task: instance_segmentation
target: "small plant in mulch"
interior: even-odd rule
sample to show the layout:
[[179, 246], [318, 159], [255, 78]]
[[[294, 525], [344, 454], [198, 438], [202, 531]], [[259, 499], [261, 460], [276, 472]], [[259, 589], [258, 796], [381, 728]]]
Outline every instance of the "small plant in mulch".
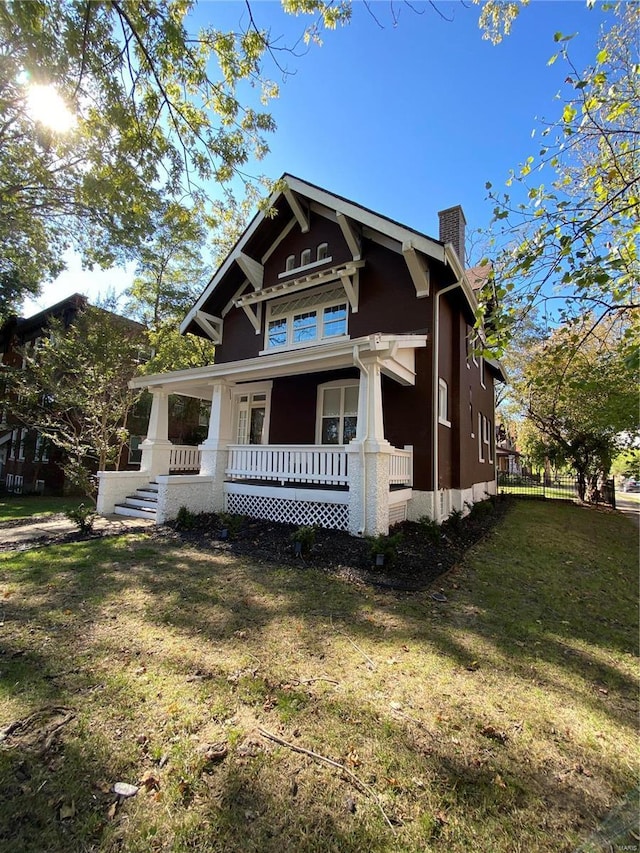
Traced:
[[178, 530], [192, 530], [196, 525], [196, 515], [185, 506], [184, 505], [179, 508], [177, 516], [176, 515], [175, 525]]
[[453, 509], [443, 524], [448, 531], [457, 532], [461, 530], [464, 516], [463, 510]]
[[92, 533], [97, 514], [94, 508], [83, 503], [76, 507], [66, 510], [64, 514], [71, 521], [76, 524], [80, 533], [85, 535]]
[[433, 543], [438, 543], [441, 537], [441, 533], [442, 533], [440, 524], [436, 521], [425, 515], [418, 519], [417, 523], [427, 539]]
[[391, 564], [397, 555], [398, 548], [402, 539], [402, 533], [399, 532], [392, 535], [387, 535], [381, 534], [375, 537], [370, 537], [369, 540], [371, 557], [374, 564], [379, 567]]
[[245, 516], [240, 514], [228, 513], [221, 513], [218, 515], [221, 531], [226, 531], [226, 535], [222, 538], [235, 539], [239, 536], [245, 522]]
[[302, 525], [291, 534], [290, 539], [294, 547], [294, 553], [297, 555], [308, 555], [310, 552], [316, 540], [316, 529], [315, 525]]

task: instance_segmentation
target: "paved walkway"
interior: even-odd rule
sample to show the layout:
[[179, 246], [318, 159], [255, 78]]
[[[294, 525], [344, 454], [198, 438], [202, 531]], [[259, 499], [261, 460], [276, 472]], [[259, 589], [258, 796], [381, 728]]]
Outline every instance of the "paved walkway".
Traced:
[[[26, 519], [22, 525], [14, 522], [0, 523], [0, 546], [19, 548], [25, 544], [48, 538], [63, 536], [77, 531], [77, 525], [61, 513], [55, 515]], [[142, 529], [154, 526], [154, 522], [147, 519], [132, 518], [115, 515], [104, 517], [96, 517], [94, 524], [94, 530], [115, 535], [135, 529]]]
[[616, 493], [616, 509], [629, 518], [640, 528], [640, 501], [633, 500], [632, 498], [625, 497], [623, 493]]

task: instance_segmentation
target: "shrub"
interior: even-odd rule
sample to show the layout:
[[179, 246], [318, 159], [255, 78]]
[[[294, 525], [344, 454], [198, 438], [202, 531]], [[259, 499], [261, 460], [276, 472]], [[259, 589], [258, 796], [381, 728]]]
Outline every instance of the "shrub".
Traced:
[[462, 510], [455, 509], [452, 510], [447, 519], [446, 522], [447, 527], [452, 531], [459, 531], [462, 525], [464, 514]]
[[92, 506], [87, 506], [82, 502], [78, 507], [69, 509], [65, 511], [65, 516], [71, 521], [77, 525], [80, 532], [84, 534], [92, 532], [94, 524], [97, 514]]
[[378, 536], [369, 538], [370, 552], [372, 559], [375, 563], [377, 556], [382, 555], [384, 563], [391, 563], [397, 554], [397, 549], [402, 539], [402, 534], [398, 533], [391, 536], [380, 534]]
[[218, 517], [222, 528], [226, 528], [230, 539], [237, 537], [243, 525], [245, 518], [242, 514], [226, 513], [222, 512]]
[[294, 545], [298, 543], [300, 544], [302, 554], [307, 554], [314, 545], [316, 536], [316, 526], [302, 525], [295, 530], [291, 535], [290, 540]]
[[179, 508], [175, 523], [177, 528], [181, 530], [190, 530], [194, 528], [196, 521], [196, 515], [184, 505]]
[[435, 543], [439, 541], [441, 534], [441, 528], [438, 522], [426, 515], [419, 518], [417, 522], [420, 527], [422, 532], [426, 535], [428, 539]]
[[495, 507], [492, 500], [483, 500], [477, 502], [470, 506], [470, 517], [473, 519], [480, 519], [495, 512]]

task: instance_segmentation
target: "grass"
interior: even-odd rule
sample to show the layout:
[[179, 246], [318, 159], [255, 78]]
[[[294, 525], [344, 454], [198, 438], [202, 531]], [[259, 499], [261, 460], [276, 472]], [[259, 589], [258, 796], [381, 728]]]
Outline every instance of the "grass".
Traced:
[[[560, 504], [519, 502], [492, 536], [468, 555], [467, 562], [437, 584], [449, 601], [438, 604], [427, 593], [397, 595], [356, 586], [313, 570], [262, 565], [138, 535], [0, 555], [0, 730], [15, 722], [0, 745], [0, 853], [54, 851], [238, 851], [339, 851], [535, 853], [573, 851], [637, 781], [637, 532], [629, 521], [613, 513]], [[265, 737], [260, 730], [342, 764], [345, 772]], [[111, 789], [118, 780], [141, 786], [137, 796], [119, 802]]]
[[72, 498], [65, 497], [31, 496], [9, 495], [0, 498], [0, 522], [5, 521], [23, 519], [38, 516], [46, 516], [64, 512], [68, 509], [76, 508], [84, 499], [80, 497]]

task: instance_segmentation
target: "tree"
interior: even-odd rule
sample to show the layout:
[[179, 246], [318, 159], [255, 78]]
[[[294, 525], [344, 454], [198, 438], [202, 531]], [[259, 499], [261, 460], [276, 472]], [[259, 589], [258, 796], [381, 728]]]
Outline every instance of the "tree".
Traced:
[[[513, 333], [514, 322], [534, 309], [554, 323], [574, 322], [583, 328], [583, 338], [571, 341], [578, 347], [602, 324], [614, 318], [627, 318], [640, 307], [638, 244], [640, 229], [640, 83], [638, 50], [640, 43], [640, 5], [618, 3], [610, 11], [610, 21], [592, 65], [580, 73], [570, 59], [569, 44], [572, 36], [555, 35], [560, 50], [549, 62], [562, 61], [567, 65], [565, 103], [560, 118], [543, 129], [538, 153], [528, 157], [517, 173], [512, 173], [507, 183], [525, 197], [520, 203], [511, 190], [505, 194], [496, 193], [487, 185], [494, 204], [495, 239], [509, 244], [495, 260], [493, 276], [483, 298], [486, 323], [493, 331], [487, 343], [497, 351], [504, 349]], [[549, 184], [534, 184], [533, 180], [548, 174]]]
[[[211, 24], [192, 34], [189, 27], [196, 0], [111, 0], [102, 4], [86, 0], [9, 0], [0, 5], [0, 240], [4, 248], [0, 262], [0, 320], [26, 294], [35, 294], [42, 280], [60, 273], [62, 251], [70, 245], [81, 252], [86, 263], [106, 266], [130, 257], [133, 249], [153, 231], [153, 216], [166, 198], [186, 205], [204, 200], [206, 186], [229, 187], [234, 177], [252, 183], [245, 169], [252, 156], [259, 160], [267, 151], [266, 136], [275, 129], [269, 112], [242, 105], [237, 87], [246, 80], [260, 92], [263, 105], [278, 95], [278, 87], [262, 73], [266, 59], [280, 63], [269, 32], [257, 27], [250, 9], [246, 26], [239, 32], [220, 32]], [[309, 38], [349, 18], [349, 5], [318, 0], [285, 0], [286, 11], [315, 15], [318, 20], [308, 31]], [[34, 107], [34, 95], [39, 91], [50, 104], [58, 97], [57, 116]], [[64, 133], [55, 128], [54, 119], [68, 109], [69, 118]]]
[[576, 339], [581, 337], [581, 331], [572, 325], [558, 328], [543, 342], [532, 346], [523, 356], [521, 374], [514, 384], [514, 392], [526, 417], [536, 429], [527, 441], [538, 454], [560, 462], [565, 460], [573, 464], [577, 472], [580, 497], [585, 500], [597, 487], [598, 478], [608, 475], [615, 453], [638, 433], [637, 403], [638, 363], [629, 359], [625, 335], [628, 330], [610, 320], [607, 325], [602, 324], [576, 349]]
[[139, 394], [127, 386], [136, 373], [141, 349], [145, 342], [142, 327], [101, 307], [87, 306], [66, 330], [62, 321], [53, 318], [48, 329], [48, 335], [35, 346], [24, 349], [25, 368], [11, 368], [6, 371], [12, 412], [28, 429], [34, 429], [45, 439], [64, 451], [65, 457], [62, 467], [68, 482], [88, 495], [95, 494], [90, 472], [118, 466], [120, 455], [128, 437], [126, 426], [127, 417]]
[[194, 336], [180, 336], [177, 327], [206, 285], [207, 266], [202, 255], [207, 234], [203, 218], [197, 209], [189, 210], [170, 202], [155, 219], [154, 236], [143, 242], [137, 251], [138, 263], [136, 276], [126, 295], [129, 297], [128, 312], [146, 326], [151, 358], [142, 366], [145, 372], [182, 369], [212, 363], [214, 356], [214, 347], [208, 340]]

